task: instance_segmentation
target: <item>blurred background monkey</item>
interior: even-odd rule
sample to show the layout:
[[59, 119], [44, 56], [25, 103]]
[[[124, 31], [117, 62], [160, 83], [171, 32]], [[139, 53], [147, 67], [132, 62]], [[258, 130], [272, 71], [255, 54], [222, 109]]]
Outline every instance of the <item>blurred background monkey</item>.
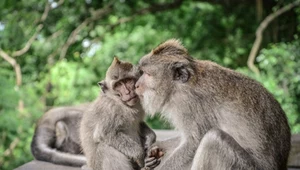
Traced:
[[82, 152], [79, 140], [79, 124], [81, 120], [82, 116], [84, 112], [88, 107], [90, 103], [88, 103], [76, 106], [60, 107], [54, 108], [45, 113], [39, 120], [35, 130], [31, 145], [31, 150], [34, 157], [38, 160], [64, 165], [73, 166], [81, 166], [86, 164], [86, 159]]

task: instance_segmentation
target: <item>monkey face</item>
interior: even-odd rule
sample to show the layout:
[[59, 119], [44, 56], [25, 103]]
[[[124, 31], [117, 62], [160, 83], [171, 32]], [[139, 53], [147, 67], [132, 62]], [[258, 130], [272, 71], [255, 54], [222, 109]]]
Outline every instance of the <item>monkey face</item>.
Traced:
[[167, 75], [169, 75], [168, 70], [161, 70], [164, 69], [160, 67], [163, 65], [158, 65], [149, 63], [146, 67], [146, 65], [140, 67], [140, 70], [142, 75], [141, 76], [138, 80], [135, 86], [136, 88], [136, 93], [138, 94], [142, 104], [146, 112], [152, 115], [153, 115], [157, 112], [161, 112], [162, 109], [166, 100], [168, 100], [168, 97], [171, 92], [173, 88], [171, 81], [171, 78]]
[[135, 92], [135, 85], [136, 79], [132, 78], [128, 78], [119, 81], [114, 84], [114, 89], [118, 94], [122, 102], [129, 106], [134, 106], [139, 100]]
[[118, 59], [119, 58], [115, 57], [111, 65], [108, 69], [106, 73], [106, 79], [98, 83], [102, 89], [103, 93], [117, 100], [121, 100], [124, 104], [131, 107], [135, 105], [135, 104], [139, 102], [139, 98], [135, 92], [135, 83], [137, 79], [138, 75], [137, 69], [130, 63], [118, 60]]
[[139, 69], [142, 74], [138, 80], [136, 84], [136, 92], [139, 96], [142, 104], [146, 112], [150, 114], [155, 114], [155, 112], [161, 112], [165, 109], [165, 105], [170, 101], [173, 94], [174, 94], [188, 82], [190, 78], [192, 70], [190, 62], [192, 62], [187, 53], [186, 49], [181, 45], [179, 41], [175, 40], [170, 40], [162, 44], [157, 47], [148, 54], [141, 58], [139, 65]]
[[143, 95], [145, 92], [145, 90], [150, 88], [151, 87], [147, 87], [152, 85], [153, 87], [153, 78], [149, 73], [145, 72], [142, 70], [140, 70], [141, 74], [141, 76], [138, 80], [135, 85], [136, 89], [136, 93], [142, 98], [144, 97]]

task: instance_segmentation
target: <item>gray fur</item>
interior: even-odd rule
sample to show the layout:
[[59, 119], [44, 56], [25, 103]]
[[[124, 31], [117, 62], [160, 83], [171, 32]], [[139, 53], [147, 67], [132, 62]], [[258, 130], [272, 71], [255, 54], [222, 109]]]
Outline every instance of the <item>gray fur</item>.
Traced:
[[81, 166], [86, 164], [86, 157], [82, 154], [79, 141], [78, 124], [81, 120], [84, 109], [88, 108], [88, 104], [83, 104], [83, 105], [68, 107], [61, 107], [52, 109], [45, 113], [40, 119], [35, 130], [31, 145], [31, 150], [34, 157], [38, 160], [64, 165], [73, 166]]
[[[179, 145], [172, 149], [163, 157], [160, 165], [154, 169], [163, 170], [179, 170], [190, 169], [195, 170], [244, 169], [282, 170], [287, 169], [287, 160], [290, 148], [290, 129], [284, 112], [277, 101], [274, 98], [264, 87], [257, 82], [241, 74], [208, 61], [197, 60], [191, 57], [178, 40], [169, 40], [159, 46], [141, 59], [139, 64], [140, 68], [144, 73], [140, 78], [136, 84], [136, 92], [140, 97], [145, 111], [151, 114], [159, 112], [171, 122], [181, 133], [181, 139]], [[161, 145], [157, 143], [152, 146]]]
[[[80, 130], [80, 137], [82, 142], [83, 150], [87, 158], [87, 165], [95, 170], [128, 170], [139, 169], [144, 166], [145, 147], [148, 147], [155, 142], [156, 136], [154, 132], [143, 122], [144, 116], [144, 112], [139, 102], [133, 105], [128, 105], [121, 100], [122, 94], [120, 97], [114, 89], [114, 83], [123, 82], [121, 81], [128, 77], [134, 78], [133, 72], [137, 71], [128, 63], [125, 64], [119, 60], [115, 59], [107, 72], [105, 80], [101, 82], [101, 87], [105, 86], [105, 92], [100, 95], [86, 112], [83, 117]], [[134, 89], [132, 91], [134, 94]]]

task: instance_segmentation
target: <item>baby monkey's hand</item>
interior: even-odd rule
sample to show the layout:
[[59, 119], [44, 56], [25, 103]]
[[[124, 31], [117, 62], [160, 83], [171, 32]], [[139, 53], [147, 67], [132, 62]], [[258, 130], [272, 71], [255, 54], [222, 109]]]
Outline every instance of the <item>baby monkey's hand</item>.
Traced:
[[161, 157], [163, 157], [164, 153], [161, 148], [159, 148], [156, 146], [155, 146], [151, 148], [147, 154], [147, 156], [145, 160], [145, 167], [140, 170], [149, 170], [153, 169], [159, 165], [161, 160]]

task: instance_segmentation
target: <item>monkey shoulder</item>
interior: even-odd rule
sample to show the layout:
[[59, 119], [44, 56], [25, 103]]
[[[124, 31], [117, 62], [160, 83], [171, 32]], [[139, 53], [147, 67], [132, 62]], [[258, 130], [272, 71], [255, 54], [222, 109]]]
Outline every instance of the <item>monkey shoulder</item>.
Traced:
[[117, 114], [114, 116], [119, 116], [124, 117], [122, 116], [127, 115], [127, 117], [129, 117], [128, 114], [131, 115], [137, 113], [138, 113], [143, 109], [136, 108], [132, 108], [126, 105], [121, 101], [114, 98], [110, 97], [106, 95], [103, 95], [98, 98], [98, 102], [95, 103], [96, 107], [98, 107], [100, 112], [105, 113], [110, 112], [111, 114], [112, 115]]
[[[202, 60], [196, 60], [196, 66], [198, 78], [198, 86], [204, 89], [209, 89], [204, 92], [213, 93], [217, 95], [217, 96], [221, 95], [223, 97], [229, 97], [228, 101], [235, 97], [247, 97], [244, 99], [248, 99], [254, 96], [269, 95], [269, 92], [257, 81], [243, 74], [210, 61]], [[246, 96], [243, 94], [247, 94]]]
[[113, 131], [116, 129], [118, 129], [123, 126], [128, 122], [128, 116], [126, 116], [126, 109], [118, 102], [116, 102], [110, 98], [106, 96], [101, 96], [94, 102], [86, 112], [83, 117], [82, 126], [86, 126], [87, 128], [92, 129], [96, 132], [105, 134], [109, 132], [106, 131]]

